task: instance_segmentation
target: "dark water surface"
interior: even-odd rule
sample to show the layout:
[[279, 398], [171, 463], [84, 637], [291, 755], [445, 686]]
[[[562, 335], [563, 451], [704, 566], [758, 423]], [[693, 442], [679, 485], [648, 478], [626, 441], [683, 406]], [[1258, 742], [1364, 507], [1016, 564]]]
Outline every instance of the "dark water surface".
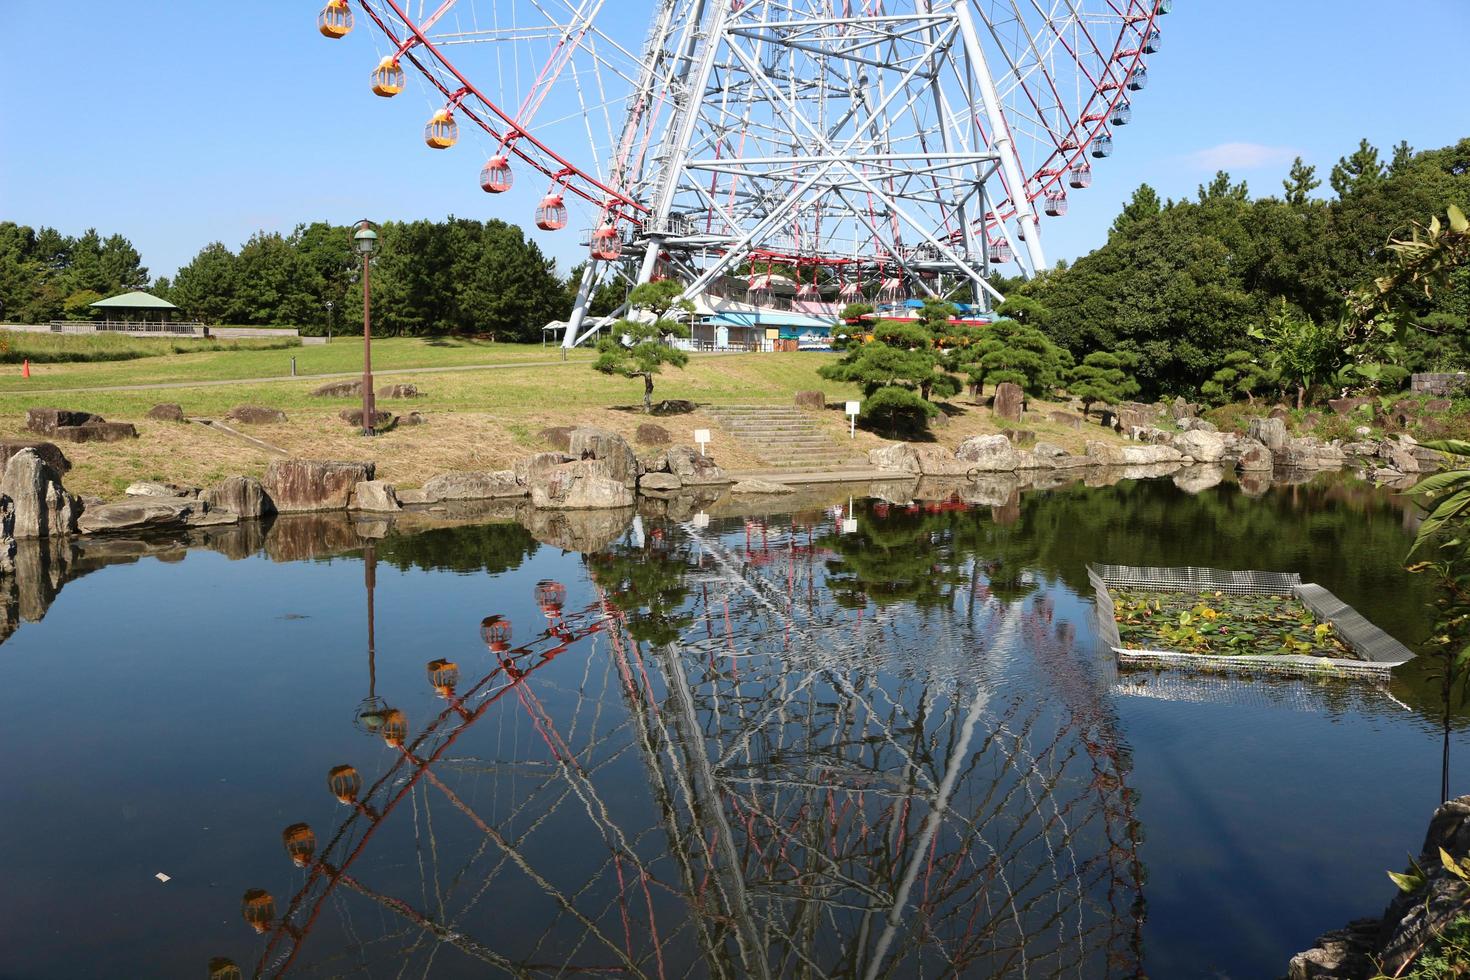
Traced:
[[[1432, 595], [1401, 567], [1412, 517], [1388, 494], [1336, 478], [1250, 497], [1228, 483], [1192, 496], [1165, 480], [1058, 489], [988, 506], [855, 503], [856, 530], [834, 492], [744, 515], [725, 502], [692, 519], [604, 514], [527, 527], [512, 520], [419, 531], [320, 519], [226, 532], [191, 550], [90, 543], [80, 552], [29, 551], [0, 654], [0, 978], [206, 977], [212, 956], [234, 959], [246, 974], [357, 977], [605, 975], [650, 976], [1274, 977], [1322, 931], [1379, 910], [1438, 798], [1441, 733], [1430, 688], [1414, 664], [1387, 689], [1323, 682], [1260, 683], [1176, 674], [1118, 674], [1095, 646], [1085, 563], [1185, 564], [1300, 571], [1412, 646], [1424, 640]], [[258, 900], [259, 936], [241, 918], [247, 889], [269, 893]], [[282, 831], [303, 822], [294, 836], [304, 868], [287, 858]], [[328, 772], [353, 766], [362, 788], [345, 776], [329, 791]], [[1467, 738], [1455, 733], [1456, 778]]]

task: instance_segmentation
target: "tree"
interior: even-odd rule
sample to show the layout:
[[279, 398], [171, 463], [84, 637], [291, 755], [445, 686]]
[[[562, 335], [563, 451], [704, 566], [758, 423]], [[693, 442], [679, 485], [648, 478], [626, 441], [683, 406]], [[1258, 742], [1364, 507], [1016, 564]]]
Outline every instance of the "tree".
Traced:
[[1296, 386], [1296, 408], [1303, 408], [1307, 390], [1320, 380], [1333, 374], [1343, 353], [1341, 333], [1335, 329], [1291, 312], [1283, 301], [1264, 327], [1252, 327], [1251, 336], [1264, 342], [1267, 360], [1283, 381]]
[[[1066, 370], [1072, 366], [1071, 355], [1053, 343], [1039, 330], [1013, 319], [1003, 318], [993, 322], [972, 345], [954, 350], [945, 363], [951, 370], [965, 370], [979, 393], [983, 393], [985, 383], [998, 384], [1005, 382], [1017, 384], [1031, 394], [1044, 397], [1063, 382]], [[1008, 302], [1003, 308], [1016, 306]]]
[[63, 310], [67, 319], [80, 321], [90, 319], [94, 313], [90, 308], [92, 304], [104, 298], [101, 294], [93, 290], [83, 290], [76, 291], [64, 301]]
[[186, 265], [178, 270], [172, 289], [172, 301], [188, 315], [212, 324], [225, 322], [235, 306], [235, 291], [238, 273], [236, 256], [222, 243], [215, 242], [206, 246]]
[[1312, 192], [1323, 184], [1316, 176], [1316, 167], [1305, 164], [1302, 158], [1299, 156], [1295, 158], [1287, 178], [1283, 183], [1286, 196], [1286, 203], [1295, 208], [1301, 208], [1307, 204]]
[[1139, 386], [1130, 373], [1137, 361], [1130, 354], [1095, 351], [1085, 357], [1072, 371], [1068, 390], [1083, 402], [1084, 416], [1090, 413], [1091, 406], [1095, 403], [1116, 404], [1139, 392]]
[[1279, 376], [1275, 370], [1260, 361], [1256, 354], [1246, 350], [1234, 350], [1224, 356], [1222, 367], [1201, 388], [1201, 393], [1216, 404], [1224, 404], [1242, 395], [1253, 404], [1257, 393], [1279, 383]]
[[1365, 138], [1360, 141], [1359, 147], [1351, 155], [1340, 158], [1330, 173], [1329, 179], [1332, 189], [1341, 198], [1364, 193], [1378, 186], [1385, 178], [1385, 169], [1380, 159], [1378, 150]]
[[931, 397], [946, 397], [960, 392], [960, 380], [943, 369], [945, 363], [940, 344], [957, 344], [966, 339], [968, 330], [951, 322], [957, 308], [949, 303], [931, 298], [925, 302], [914, 321], [881, 320], [872, 327], [872, 340], [853, 343], [839, 363], [825, 365], [818, 371], [823, 378], [859, 384], [865, 392], [861, 418], [883, 431], [894, 433], [922, 430], [938, 411], [930, 401]]
[[676, 308], [692, 314], [693, 304], [677, 298], [684, 288], [672, 279], [641, 284], [630, 294], [630, 305], [636, 310], [643, 310], [651, 314], [651, 320], [621, 320], [612, 327], [611, 334], [599, 340], [596, 350], [598, 355], [592, 367], [602, 374], [644, 379], [643, 407], [645, 412], [651, 411], [655, 377], [666, 364], [681, 368], [687, 364], [688, 354], [666, 342], [669, 337], [687, 337], [690, 333], [685, 325], [666, 316]]
[[1123, 235], [1138, 223], [1157, 216], [1162, 209], [1161, 201], [1156, 191], [1146, 183], [1139, 186], [1113, 223], [1109, 233], [1110, 237]]

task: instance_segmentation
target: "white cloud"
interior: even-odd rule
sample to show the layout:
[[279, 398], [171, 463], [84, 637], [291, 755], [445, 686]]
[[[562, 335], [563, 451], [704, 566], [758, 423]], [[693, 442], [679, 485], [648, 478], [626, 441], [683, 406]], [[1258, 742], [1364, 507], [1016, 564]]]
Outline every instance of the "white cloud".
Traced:
[[1196, 151], [1186, 155], [1182, 158], [1187, 165], [1204, 172], [1243, 170], [1289, 164], [1301, 152], [1291, 147], [1273, 146], [1247, 142], [1231, 142]]

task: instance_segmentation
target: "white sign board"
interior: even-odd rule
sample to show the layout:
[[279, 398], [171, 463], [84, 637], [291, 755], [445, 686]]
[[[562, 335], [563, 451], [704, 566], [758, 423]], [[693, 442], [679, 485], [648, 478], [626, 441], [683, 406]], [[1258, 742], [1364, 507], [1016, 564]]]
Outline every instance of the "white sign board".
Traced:
[[846, 401], [846, 413], [850, 418], [850, 439], [855, 439], [855, 423], [861, 409], [859, 401]]
[[856, 401], [846, 401], [846, 414], [855, 416], [860, 414], [860, 402]]
[[710, 430], [706, 429], [698, 429], [694, 431], [694, 440], [700, 445], [700, 456], [707, 455], [706, 448], [707, 444], [711, 441]]
[[858, 532], [858, 521], [854, 518], [847, 518], [842, 523], [842, 533], [847, 534], [852, 534]]

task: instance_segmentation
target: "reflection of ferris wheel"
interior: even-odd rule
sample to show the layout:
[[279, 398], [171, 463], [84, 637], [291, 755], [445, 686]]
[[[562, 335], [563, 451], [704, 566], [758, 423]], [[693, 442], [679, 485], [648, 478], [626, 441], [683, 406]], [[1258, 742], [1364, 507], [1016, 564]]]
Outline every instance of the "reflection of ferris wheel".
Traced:
[[[814, 315], [845, 300], [935, 295], [995, 298], [991, 267], [1016, 260], [1025, 274], [1045, 265], [1037, 218], [1066, 214], [1069, 193], [1091, 185], [1093, 162], [1111, 155], [1114, 131], [1131, 120], [1131, 98], [1148, 83], [1146, 57], [1160, 48], [1159, 20], [1170, 0], [518, 0], [356, 0], [362, 18], [379, 34], [381, 60], [371, 79], [373, 92], [393, 97], [413, 83], [430, 99], [427, 145], [446, 150], [470, 132], [484, 148], [481, 188], [494, 195], [533, 185], [536, 225], [547, 232], [565, 228], [578, 213], [591, 265], [566, 343], [576, 343], [588, 292], [611, 275], [633, 283], [671, 276], [687, 283], [686, 296], [729, 297], [730, 283], [743, 276], [758, 307], [777, 278]], [[354, 24], [350, 0], [331, 0], [318, 21], [323, 34], [341, 38]]]

